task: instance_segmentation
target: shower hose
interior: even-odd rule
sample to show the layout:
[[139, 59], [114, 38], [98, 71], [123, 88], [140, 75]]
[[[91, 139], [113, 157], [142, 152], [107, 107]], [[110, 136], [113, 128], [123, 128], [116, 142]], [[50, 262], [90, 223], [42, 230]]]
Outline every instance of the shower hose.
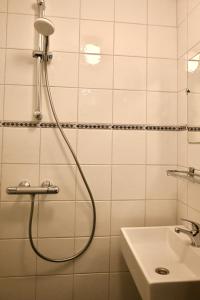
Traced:
[[35, 197], [36, 196], [32, 195], [31, 202], [31, 207], [29, 219], [29, 229], [28, 231], [30, 243], [33, 250], [39, 257], [47, 261], [57, 263], [61, 263], [71, 261], [81, 256], [89, 247], [94, 237], [96, 224], [96, 213], [95, 202], [90, 188], [86, 178], [81, 167], [77, 157], [62, 127], [57, 115], [54, 105], [51, 92], [49, 85], [47, 61], [43, 59], [42, 65], [43, 63], [43, 67], [44, 77], [47, 93], [50, 106], [57, 126], [73, 157], [78, 169], [82, 179], [85, 185], [91, 201], [93, 214], [92, 228], [91, 233], [87, 242], [83, 248], [79, 251], [73, 255], [62, 259], [51, 258], [41, 253], [37, 248], [34, 243], [32, 234], [33, 220], [35, 201]]

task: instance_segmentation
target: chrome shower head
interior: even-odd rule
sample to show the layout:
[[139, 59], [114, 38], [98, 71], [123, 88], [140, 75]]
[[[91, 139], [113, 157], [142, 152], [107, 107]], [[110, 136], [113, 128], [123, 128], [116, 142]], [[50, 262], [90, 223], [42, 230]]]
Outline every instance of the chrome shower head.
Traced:
[[39, 33], [45, 36], [46, 37], [47, 37], [53, 34], [55, 30], [54, 24], [48, 19], [46, 18], [39, 18], [35, 21], [34, 26], [38, 33]]

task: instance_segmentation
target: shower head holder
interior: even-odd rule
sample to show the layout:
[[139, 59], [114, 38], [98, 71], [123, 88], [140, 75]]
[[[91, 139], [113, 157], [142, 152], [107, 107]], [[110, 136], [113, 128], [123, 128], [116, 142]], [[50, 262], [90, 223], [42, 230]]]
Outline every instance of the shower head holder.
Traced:
[[49, 61], [52, 60], [53, 56], [53, 53], [52, 52], [48, 52], [47, 55], [44, 51], [34, 50], [33, 53], [33, 58], [39, 58], [37, 57], [41, 58], [41, 60], [45, 61], [45, 60]]

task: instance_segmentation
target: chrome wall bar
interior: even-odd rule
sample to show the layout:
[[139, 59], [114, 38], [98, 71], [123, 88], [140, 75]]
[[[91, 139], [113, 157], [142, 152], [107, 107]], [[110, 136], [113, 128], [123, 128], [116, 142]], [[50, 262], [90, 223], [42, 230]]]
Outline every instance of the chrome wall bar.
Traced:
[[185, 170], [167, 170], [167, 176], [170, 176], [177, 177], [191, 181], [198, 183], [200, 183], [200, 174], [196, 172], [198, 171], [197, 170], [191, 167], [188, 168], [190, 169], [183, 171]]
[[23, 181], [17, 186], [8, 187], [6, 191], [7, 191], [7, 194], [20, 195], [25, 194], [29, 195], [44, 194], [56, 194], [59, 192], [59, 188], [48, 181], [43, 182], [41, 186], [38, 187], [30, 186], [30, 183], [26, 181]]
[[[38, 34], [38, 51], [33, 51], [33, 57], [36, 58], [36, 96], [34, 112], [33, 114], [34, 120], [38, 122], [42, 120], [41, 105], [41, 101], [42, 93], [41, 88], [42, 90], [42, 68], [42, 59], [40, 55], [37, 55], [37, 53], [41, 53], [43, 51], [44, 45], [44, 37], [40, 34]], [[38, 0], [38, 14], [40, 18], [44, 17], [45, 3], [45, 1], [43, 0]]]

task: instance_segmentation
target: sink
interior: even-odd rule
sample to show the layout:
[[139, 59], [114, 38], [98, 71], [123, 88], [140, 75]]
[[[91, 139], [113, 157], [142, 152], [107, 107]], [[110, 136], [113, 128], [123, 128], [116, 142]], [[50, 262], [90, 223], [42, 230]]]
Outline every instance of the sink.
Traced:
[[[140, 294], [143, 300], [196, 300], [200, 299], [200, 249], [192, 246], [189, 238], [183, 234], [176, 234], [174, 226], [163, 227], [149, 227], [121, 228], [121, 249], [130, 272], [134, 280]], [[160, 274], [155, 271], [158, 267], [157, 271], [162, 273]]]

